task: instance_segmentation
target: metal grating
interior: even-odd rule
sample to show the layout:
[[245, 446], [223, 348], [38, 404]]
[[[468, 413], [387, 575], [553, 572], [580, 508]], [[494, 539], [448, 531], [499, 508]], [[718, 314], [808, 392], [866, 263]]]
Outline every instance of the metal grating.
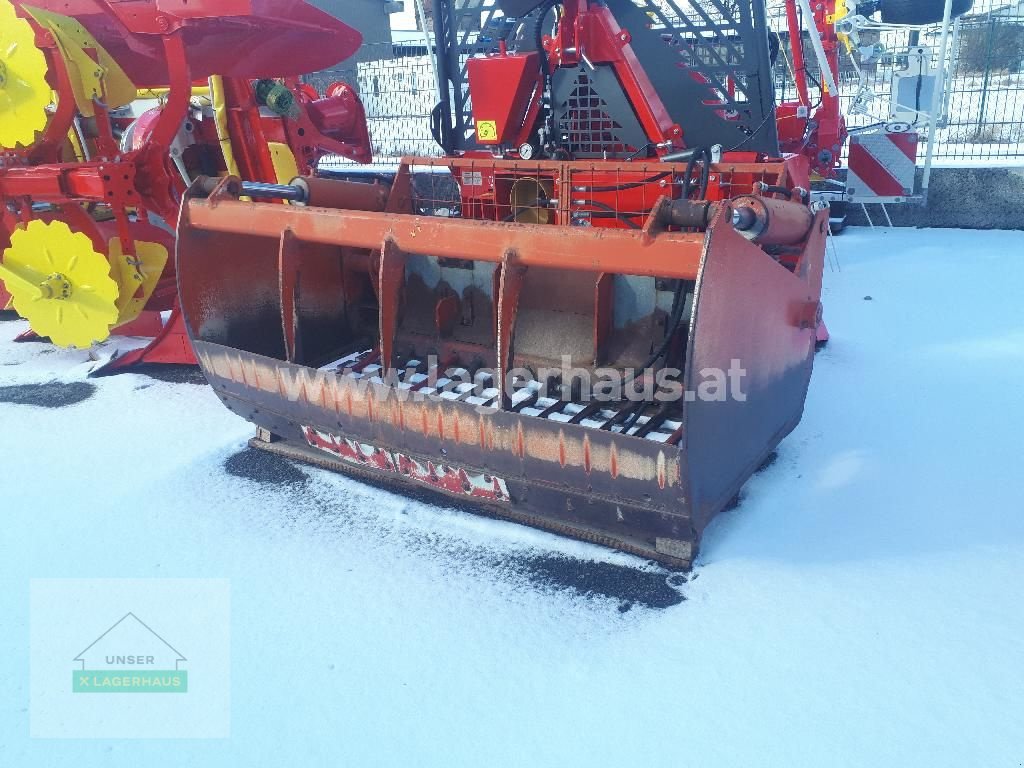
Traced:
[[[516, 391], [512, 398], [510, 411], [561, 423], [577, 424], [594, 429], [629, 435], [668, 445], [678, 445], [683, 431], [682, 414], [678, 407], [640, 401], [582, 403], [572, 400], [569, 383], [558, 380], [549, 382], [515, 379], [511, 382]], [[456, 364], [440, 367], [437, 360], [399, 359], [390, 373], [385, 373], [379, 363], [380, 353], [376, 348], [347, 355], [320, 368], [325, 371], [392, 387], [418, 396], [439, 398], [451, 402], [463, 402], [481, 409], [501, 409], [499, 391], [490, 372], [473, 372]]]
[[[590, 72], [583, 68], [573, 71], [562, 70], [554, 88], [556, 104], [565, 104], [555, 119], [560, 141], [577, 158], [611, 157], [633, 154], [646, 143], [645, 133], [633, 115], [612, 73], [606, 69]], [[620, 103], [620, 109], [610, 109], [609, 101]], [[612, 114], [621, 115], [620, 121], [613, 118]]]

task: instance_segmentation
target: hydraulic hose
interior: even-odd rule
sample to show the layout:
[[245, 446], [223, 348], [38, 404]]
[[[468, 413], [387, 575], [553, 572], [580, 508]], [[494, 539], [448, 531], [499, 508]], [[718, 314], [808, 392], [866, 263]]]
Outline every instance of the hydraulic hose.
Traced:
[[577, 186], [572, 189], [578, 192], [595, 192], [600, 193], [625, 191], [636, 188], [659, 181], [669, 176], [670, 172], [664, 172], [638, 181], [625, 183], [618, 185], [592, 186]]
[[[622, 222], [632, 229], [641, 229], [641, 226], [635, 222], [627, 215], [617, 211], [610, 206], [602, 202], [593, 200], [584, 200], [579, 202], [585, 206], [593, 207], [599, 209], [599, 214], [594, 218], [615, 218]], [[602, 213], [606, 215], [599, 215]]]
[[[685, 283], [681, 280], [674, 291], [672, 308], [665, 330], [665, 336], [645, 363], [640, 367], [640, 371], [648, 370], [658, 362], [667, 352], [673, 338], [682, 320], [682, 315], [686, 305], [684, 288]], [[683, 191], [683, 199], [689, 199], [689, 184], [690, 178], [697, 162], [702, 162], [698, 199], [702, 199], [706, 196], [710, 177], [711, 151], [707, 148], [701, 148], [692, 155], [687, 165]], [[631, 424], [622, 431], [626, 431], [634, 425], [642, 410], [642, 408], [635, 413]], [[636, 379], [636, 371], [626, 377], [625, 383], [629, 384]]]
[[[561, 0], [548, 0], [539, 8], [535, 32], [535, 42], [540, 61], [541, 75], [543, 79], [543, 95], [552, 96], [553, 82], [550, 72], [550, 62], [543, 44], [544, 30], [544, 22], [547, 15], [552, 9], [561, 4]], [[546, 136], [546, 141], [541, 143], [548, 145], [541, 148], [550, 151], [554, 151], [554, 123], [552, 107], [550, 98], [545, 106], [544, 125], [544, 132]]]
[[684, 175], [682, 199], [689, 199], [691, 191], [691, 177], [696, 166], [697, 162], [701, 162], [701, 168], [700, 185], [698, 191], [698, 199], [703, 199], [706, 195], [708, 185], [710, 178], [710, 168], [712, 161], [712, 154], [710, 149], [706, 147], [701, 147], [695, 151], [689, 158]]

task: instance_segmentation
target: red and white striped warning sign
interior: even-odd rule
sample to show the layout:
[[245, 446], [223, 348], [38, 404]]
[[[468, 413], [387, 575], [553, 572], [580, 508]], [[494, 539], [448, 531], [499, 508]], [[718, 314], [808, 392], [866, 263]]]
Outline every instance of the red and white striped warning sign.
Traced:
[[899, 133], [882, 133], [854, 135], [850, 139], [847, 181], [847, 199], [852, 202], [862, 203], [875, 202], [900, 202], [913, 195], [915, 182], [918, 134], [913, 132]]

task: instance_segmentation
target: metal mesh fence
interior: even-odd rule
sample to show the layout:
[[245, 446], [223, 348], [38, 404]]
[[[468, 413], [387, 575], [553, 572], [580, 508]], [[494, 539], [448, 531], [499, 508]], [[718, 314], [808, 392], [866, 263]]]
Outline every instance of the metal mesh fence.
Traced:
[[[950, 72], [936, 134], [936, 161], [952, 164], [976, 164], [988, 161], [1024, 159], [1024, 17], [1016, 6], [1002, 7], [976, 2], [972, 12], [958, 20], [951, 31], [949, 64]], [[851, 132], [891, 120], [893, 82], [903, 71], [917, 71], [913, 53], [918, 45], [930, 53], [932, 65], [938, 68], [939, 28], [931, 28], [916, 33], [905, 29], [862, 32], [861, 47], [878, 46], [886, 52], [866, 60], [841, 51], [838, 83], [844, 112]], [[796, 98], [789, 43], [781, 8], [771, 16], [771, 30], [780, 40], [780, 54], [775, 67], [777, 100]], [[912, 103], [913, 95], [903, 95], [898, 103]], [[812, 98], [819, 90], [812, 85]]]
[[438, 101], [436, 78], [432, 59], [427, 54], [426, 45], [373, 43], [364, 46], [363, 61], [349, 63], [305, 78], [323, 94], [332, 82], [345, 82], [356, 88], [366, 108], [374, 156], [382, 162], [389, 162], [406, 155], [440, 155], [440, 149], [432, 137], [430, 127], [430, 113]]
[[[949, 67], [951, 72], [936, 135], [936, 161], [948, 164], [979, 164], [989, 162], [1024, 160], [1024, 14], [1017, 7], [976, 0], [973, 11], [957, 21], [951, 34]], [[441, 153], [431, 134], [430, 115], [438, 99], [433, 61], [425, 37], [419, 42], [366, 44], [358, 62], [348, 63], [307, 78], [323, 93], [331, 82], [343, 81], [355, 86], [366, 106], [375, 157], [384, 164], [406, 155], [436, 156]], [[839, 87], [848, 124], [853, 131], [890, 121], [892, 81], [915, 63], [907, 54], [917, 46], [927, 47], [936, 63], [939, 29], [924, 29], [915, 36], [911, 30], [868, 31], [861, 35], [861, 47], [878, 45], [885, 52], [862, 63], [843, 50], [840, 59]], [[796, 98], [790, 44], [782, 6], [773, 0], [768, 13], [770, 33], [780, 45], [775, 64], [776, 101]], [[808, 64], [813, 102], [820, 76], [812, 56]], [[473, 31], [475, 41], [486, 40], [488, 28]], [[327, 165], [343, 163], [328, 159]]]
[[945, 126], [940, 134], [945, 150], [949, 157], [982, 160], [1024, 156], [1024, 16], [1018, 15], [1014, 6], [1014, 15], [998, 12], [963, 20], [959, 26], [955, 43], [956, 67], [945, 107]]

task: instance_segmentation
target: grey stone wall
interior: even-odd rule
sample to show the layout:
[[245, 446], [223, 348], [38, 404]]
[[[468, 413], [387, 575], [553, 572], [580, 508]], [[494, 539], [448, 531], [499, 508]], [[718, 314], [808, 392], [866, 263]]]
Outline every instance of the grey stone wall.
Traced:
[[[912, 204], [895, 204], [886, 206], [894, 226], [982, 229], [1024, 229], [1024, 168], [979, 167], [975, 168], [937, 168], [932, 171], [928, 200], [924, 206]], [[856, 226], [869, 224], [859, 205], [849, 204], [847, 226]], [[869, 215], [876, 225], [885, 223], [884, 215], [878, 205], [868, 205]], [[919, 168], [917, 185], [920, 189], [922, 172]]]

